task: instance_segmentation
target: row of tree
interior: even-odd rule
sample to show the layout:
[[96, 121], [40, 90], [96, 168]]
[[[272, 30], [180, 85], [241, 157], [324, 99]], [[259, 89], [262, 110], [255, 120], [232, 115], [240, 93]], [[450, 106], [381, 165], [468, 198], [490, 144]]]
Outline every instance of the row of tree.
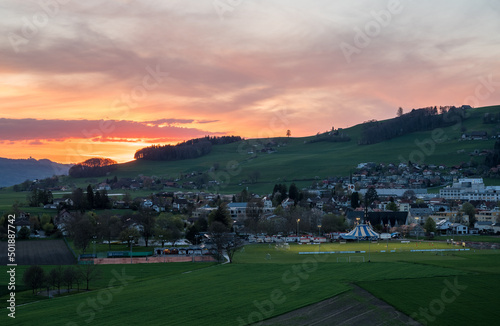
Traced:
[[45, 205], [53, 202], [53, 196], [51, 191], [49, 190], [43, 190], [35, 187], [27, 197], [27, 201], [30, 207], [38, 207], [41, 205]]
[[98, 177], [105, 176], [112, 171], [116, 170], [117, 166], [117, 162], [111, 159], [107, 158], [92, 158], [85, 161], [72, 166], [69, 170], [68, 174], [73, 177], [77, 178], [86, 177]]
[[418, 109], [414, 109], [408, 113], [401, 115], [393, 119], [382, 121], [372, 121], [364, 124], [361, 137], [359, 141], [361, 145], [373, 144], [414, 132], [427, 130], [431, 130], [437, 128], [450, 126], [466, 119], [466, 107], [452, 107], [442, 107], [439, 115], [437, 107], [430, 107]]
[[51, 289], [57, 289], [59, 295], [61, 293], [61, 288], [65, 286], [68, 292], [76, 285], [77, 287], [77, 291], [80, 291], [80, 285], [84, 285], [86, 290], [89, 290], [90, 282], [99, 276], [99, 272], [97, 265], [87, 264], [88, 265], [69, 266], [65, 267], [59, 266], [53, 268], [47, 273], [44, 268], [38, 265], [31, 265], [23, 274], [23, 283], [32, 290], [32, 294], [36, 294], [39, 290], [46, 289], [48, 294]]
[[140, 149], [135, 153], [134, 158], [137, 159], [164, 161], [172, 161], [197, 158], [206, 155], [211, 152], [212, 145], [228, 144], [234, 142], [242, 140], [240, 136], [230, 136], [214, 137], [206, 136], [206, 137], [194, 139], [174, 145], [155, 145]]
[[149, 244], [149, 241], [152, 237], [161, 238], [166, 241], [174, 242], [183, 237], [185, 225], [182, 216], [164, 213], [158, 214], [154, 211], [150, 210], [142, 210], [137, 213], [123, 216], [120, 217], [107, 212], [97, 215], [91, 212], [88, 212], [84, 214], [74, 213], [70, 219], [64, 222], [65, 226], [65, 231], [73, 238], [75, 246], [85, 252], [89, 247], [93, 240], [99, 241], [106, 240], [109, 244], [109, 249], [111, 249], [111, 242], [117, 239], [128, 242], [137, 241], [141, 236], [145, 241], [147, 248]]
[[111, 208], [111, 202], [109, 198], [108, 194], [106, 190], [99, 190], [94, 192], [90, 184], [87, 188], [86, 195], [82, 188], [76, 188], [69, 197], [71, 199], [72, 203], [71, 207], [66, 207], [82, 211], [94, 209], [106, 209]]

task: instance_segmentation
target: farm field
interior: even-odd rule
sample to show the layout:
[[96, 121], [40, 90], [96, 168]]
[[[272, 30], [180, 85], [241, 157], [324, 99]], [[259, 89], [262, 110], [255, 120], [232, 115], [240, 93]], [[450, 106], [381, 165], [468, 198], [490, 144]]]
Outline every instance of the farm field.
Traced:
[[[75, 263], [75, 258], [62, 239], [56, 240], [45, 239], [42, 240], [16, 241], [16, 263], [19, 265], [69, 265]], [[6, 240], [5, 241], [0, 242], [0, 264], [5, 265], [8, 263], [7, 250], [8, 245]]]
[[[444, 252], [442, 256], [433, 252], [410, 252], [412, 246], [391, 252], [375, 252], [376, 244], [370, 244], [371, 262], [367, 262], [369, 254], [337, 254], [299, 255], [304, 251], [317, 251], [318, 246], [292, 244], [288, 250], [268, 244], [253, 244], [238, 250], [233, 264], [218, 265], [199, 263], [111, 265], [99, 266], [102, 276], [91, 287], [93, 291], [48, 300], [32, 295], [30, 290], [23, 292], [21, 284], [15, 324], [4, 315], [0, 317], [1, 324], [78, 325], [90, 323], [94, 325], [121, 325], [138, 321], [150, 325], [199, 325], [200, 321], [208, 325], [240, 325], [283, 314], [353, 291], [353, 284], [357, 284], [409, 316], [420, 307], [427, 307], [442, 290], [445, 279], [467, 287], [454, 302], [449, 303], [435, 320], [429, 321], [427, 325], [443, 325], [443, 320], [453, 319], [453, 325], [470, 325], [471, 321], [478, 320], [483, 324], [491, 323], [495, 317], [496, 294], [500, 287], [497, 282], [500, 272], [500, 252], [491, 250]], [[368, 249], [368, 243], [352, 243], [347, 245], [331, 244], [321, 244], [321, 250], [334, 250], [341, 246], [347, 250], [362, 251]], [[117, 281], [114, 288], [108, 287], [117, 273], [127, 275], [126, 284], [122, 288]], [[364, 257], [365, 262], [348, 263], [338, 257]], [[95, 299], [98, 303], [98, 310], [87, 305]], [[0, 300], [5, 303], [6, 292], [3, 286]], [[24, 266], [18, 266], [18, 277], [20, 281]], [[477, 301], [470, 306], [475, 309], [463, 309], [472, 301]], [[446, 247], [447, 244], [435, 244], [435, 248]], [[2, 266], [0, 273], [5, 274], [6, 267]], [[480, 311], [491, 312], [484, 315]]]

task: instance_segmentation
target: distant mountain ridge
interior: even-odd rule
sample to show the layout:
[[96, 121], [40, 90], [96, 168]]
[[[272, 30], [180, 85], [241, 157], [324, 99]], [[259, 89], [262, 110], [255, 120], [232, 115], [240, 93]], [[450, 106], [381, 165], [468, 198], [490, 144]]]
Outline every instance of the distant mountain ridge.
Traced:
[[69, 164], [62, 164], [51, 161], [47, 159], [43, 159], [37, 160], [32, 158], [26, 159], [16, 159], [0, 158], [0, 187], [10, 186], [21, 183], [27, 179], [32, 180], [37, 179], [41, 179], [53, 176], [54, 175], [67, 175], [69, 168], [73, 165]]

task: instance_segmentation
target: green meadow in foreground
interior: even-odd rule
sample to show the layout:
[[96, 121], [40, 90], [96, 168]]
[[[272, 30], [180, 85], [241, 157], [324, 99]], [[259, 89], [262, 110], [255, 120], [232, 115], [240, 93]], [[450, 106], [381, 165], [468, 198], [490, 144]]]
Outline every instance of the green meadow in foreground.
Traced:
[[[402, 250], [391, 253], [372, 252], [368, 263], [368, 254], [340, 254], [298, 255], [304, 251], [317, 251], [319, 246], [290, 244], [290, 249], [278, 248], [274, 245], [258, 244], [243, 247], [235, 254], [235, 263], [222, 265], [191, 263], [118, 265], [100, 266], [101, 276], [92, 286], [92, 291], [50, 299], [31, 296], [31, 291], [19, 292], [15, 320], [8, 318], [6, 309], [0, 318], [1, 325], [125, 325], [137, 323], [151, 325], [240, 325], [246, 322], [278, 315], [312, 304], [350, 290], [353, 283], [357, 284], [409, 315], [420, 314], [420, 308], [439, 313], [424, 317], [417, 315], [416, 319], [429, 325], [443, 325], [453, 320], [453, 325], [490, 324], [497, 323], [495, 315], [500, 272], [500, 253], [496, 251], [477, 251], [447, 252], [437, 255], [433, 252], [417, 253]], [[443, 290], [449, 282], [459, 284], [459, 295], [447, 294], [443, 309], [438, 301]], [[351, 249], [363, 251], [369, 246], [365, 243], [347, 245]], [[357, 258], [364, 256], [365, 263], [336, 262]], [[7, 297], [5, 286], [0, 289], [2, 308]], [[342, 245], [324, 244], [321, 249], [334, 249]], [[17, 266], [18, 282], [21, 282], [23, 267]], [[5, 275], [6, 266], [0, 272]]]

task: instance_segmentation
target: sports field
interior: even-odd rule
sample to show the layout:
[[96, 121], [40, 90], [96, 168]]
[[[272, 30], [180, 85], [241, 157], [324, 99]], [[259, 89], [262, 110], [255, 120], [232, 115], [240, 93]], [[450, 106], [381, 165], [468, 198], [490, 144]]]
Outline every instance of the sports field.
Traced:
[[[198, 263], [113, 265], [101, 266], [101, 277], [91, 287], [92, 291], [48, 300], [31, 294], [23, 285], [18, 288], [18, 304], [15, 321], [7, 317], [7, 309], [0, 317], [1, 325], [125, 325], [133, 323], [152, 325], [242, 325], [284, 314], [352, 291], [355, 283], [407, 315], [412, 315], [424, 325], [494, 325], [498, 319], [496, 299], [500, 288], [500, 252], [491, 250], [430, 252], [410, 252], [416, 244], [389, 243], [389, 251], [384, 252], [386, 244], [369, 244], [364, 243], [309, 245], [290, 244], [289, 248], [265, 244], [248, 245], [238, 251], [233, 264], [218, 265]], [[339, 251], [371, 251], [366, 253], [326, 254], [298, 254], [305, 251]], [[0, 291], [2, 307], [8, 294], [2, 278]], [[420, 243], [418, 247], [451, 248], [445, 244]], [[17, 266], [17, 277], [20, 284], [24, 267]], [[450, 290], [442, 297], [443, 290], [454, 284], [454, 291]], [[5, 267], [1, 268], [0, 273], [5, 276]]]

